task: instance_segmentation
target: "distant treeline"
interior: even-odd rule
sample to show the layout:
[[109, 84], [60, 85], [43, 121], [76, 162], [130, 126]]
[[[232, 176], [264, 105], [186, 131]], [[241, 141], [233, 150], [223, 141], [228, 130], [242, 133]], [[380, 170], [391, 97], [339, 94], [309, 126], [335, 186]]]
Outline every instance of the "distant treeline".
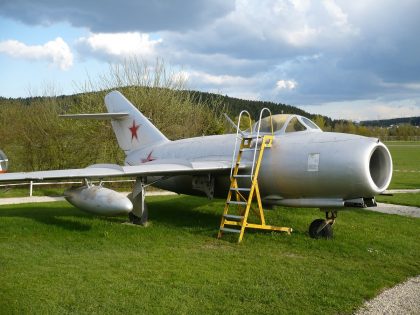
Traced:
[[377, 127], [375, 126], [382, 127], [387, 127], [404, 124], [408, 124], [414, 126], [420, 126], [420, 117], [407, 117], [405, 118], [384, 119], [380, 120], [373, 120], [361, 121], [360, 124], [364, 126], [368, 126]]
[[367, 126], [363, 124], [355, 123], [351, 121], [341, 120], [335, 120], [332, 124], [324, 123], [324, 122], [321, 116], [315, 116], [314, 121], [325, 131], [329, 131], [356, 134], [369, 137], [374, 137], [378, 138], [383, 141], [395, 141], [399, 140], [406, 141], [420, 141], [420, 130], [419, 126], [415, 126], [405, 123], [391, 126], [387, 127], [375, 126]]
[[[272, 114], [295, 114], [307, 117], [313, 119], [316, 115], [311, 114], [297, 107], [280, 103], [268, 102], [269, 101], [246, 100], [230, 97], [226, 95], [221, 95], [212, 93], [195, 91], [191, 91], [195, 96], [200, 99], [205, 101], [205, 103], [210, 104], [216, 99], [223, 105], [223, 109], [230, 115], [234, 117], [238, 116], [242, 110], [247, 110], [250, 114], [252, 118], [256, 120], [259, 118], [260, 112], [262, 108], [268, 108]], [[324, 116], [323, 115], [324, 121], [331, 125], [333, 122], [331, 118]]]
[[375, 121], [364, 121], [358, 124], [348, 120], [334, 120], [325, 116], [311, 114], [291, 105], [262, 101], [244, 100], [211, 93], [192, 91], [195, 97], [205, 101], [206, 104], [213, 104], [215, 99], [217, 104], [224, 104], [218, 108], [226, 111], [231, 117], [236, 118], [242, 110], [247, 110], [254, 119], [258, 119], [261, 109], [265, 107], [269, 108], [272, 114], [295, 114], [307, 117], [315, 121], [318, 126], [325, 131], [357, 134], [370, 137], [377, 137], [384, 141], [397, 140], [420, 140], [420, 130], [418, 127], [420, 124], [420, 117], [403, 118]]

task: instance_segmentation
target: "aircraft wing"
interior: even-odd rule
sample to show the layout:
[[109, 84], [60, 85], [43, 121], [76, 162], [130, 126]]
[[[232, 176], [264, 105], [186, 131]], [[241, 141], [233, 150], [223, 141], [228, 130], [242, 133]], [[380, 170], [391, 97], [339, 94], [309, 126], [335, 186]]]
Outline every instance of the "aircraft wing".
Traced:
[[98, 164], [79, 169], [52, 170], [44, 171], [24, 172], [8, 173], [0, 174], [0, 182], [38, 181], [47, 180], [72, 179], [95, 178], [122, 177], [157, 176], [170, 176], [190, 174], [191, 175], [206, 173], [230, 173], [231, 165], [231, 161], [196, 161], [174, 160], [157, 160], [134, 166], [123, 166], [112, 164]]

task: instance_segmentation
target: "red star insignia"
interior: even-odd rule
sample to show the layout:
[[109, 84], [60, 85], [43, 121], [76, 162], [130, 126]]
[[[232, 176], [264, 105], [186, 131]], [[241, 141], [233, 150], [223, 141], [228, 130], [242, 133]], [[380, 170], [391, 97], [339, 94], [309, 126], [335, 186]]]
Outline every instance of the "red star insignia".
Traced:
[[145, 159], [141, 159], [141, 163], [145, 163], [156, 160], [156, 158], [152, 157], [152, 153], [154, 151], [152, 150]]
[[140, 125], [136, 125], [135, 121], [133, 119], [133, 124], [129, 129], [131, 132], [132, 139], [131, 139], [132, 141], [135, 137], [137, 141], [138, 139], [137, 130], [139, 129]]

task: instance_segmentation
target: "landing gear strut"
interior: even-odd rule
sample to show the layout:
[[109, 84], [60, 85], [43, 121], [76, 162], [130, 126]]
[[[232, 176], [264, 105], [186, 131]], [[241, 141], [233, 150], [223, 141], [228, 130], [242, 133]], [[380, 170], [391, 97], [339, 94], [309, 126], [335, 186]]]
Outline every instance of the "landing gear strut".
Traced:
[[326, 215], [326, 219], [317, 219], [312, 222], [309, 227], [309, 234], [311, 238], [316, 238], [314, 239], [322, 238], [329, 239], [333, 237], [333, 230], [332, 226], [335, 222], [335, 220], [337, 217], [337, 211], [331, 210], [325, 210]]
[[148, 226], [148, 208], [145, 202], [145, 187], [153, 185], [160, 181], [170, 178], [170, 176], [164, 176], [152, 182], [146, 184], [147, 180], [147, 177], [138, 177], [134, 186], [133, 191], [130, 195], [129, 199], [133, 202], [133, 210], [129, 214], [129, 222], [136, 225]]
[[130, 223], [137, 225], [141, 225], [146, 226], [148, 219], [148, 211], [147, 206], [145, 202], [145, 186], [143, 178], [137, 178], [133, 191], [131, 199], [133, 204], [133, 210], [129, 214], [129, 219]]

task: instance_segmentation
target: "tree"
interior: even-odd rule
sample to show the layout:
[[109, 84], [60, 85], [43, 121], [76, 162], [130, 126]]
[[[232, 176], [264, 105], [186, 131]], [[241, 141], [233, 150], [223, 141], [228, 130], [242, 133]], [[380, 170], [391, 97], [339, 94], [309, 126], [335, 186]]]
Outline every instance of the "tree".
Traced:
[[315, 115], [315, 118], [314, 116], [313, 120], [318, 127], [324, 131], [326, 131], [327, 127], [326, 128], [326, 123], [324, 117], [320, 115]]
[[83, 167], [91, 164], [108, 162], [120, 164], [124, 163], [124, 154], [119, 148], [109, 122], [103, 121], [71, 120], [59, 118], [59, 114], [70, 113], [94, 113], [107, 111], [104, 105], [104, 96], [111, 90], [116, 89], [120, 91], [135, 105], [165, 134], [171, 139], [222, 133], [224, 129], [224, 121], [221, 117], [221, 98], [208, 99], [204, 102], [192, 92], [186, 89], [186, 80], [179, 73], [173, 72], [159, 59], [153, 66], [133, 58], [121, 64], [111, 65], [108, 72], [100, 76], [96, 83], [90, 78], [78, 86], [79, 93], [68, 97], [55, 96], [53, 91], [47, 96], [14, 100], [5, 104], [3, 99], [0, 109], [0, 125], [1, 147], [8, 155], [11, 162], [11, 170], [18, 171]]

